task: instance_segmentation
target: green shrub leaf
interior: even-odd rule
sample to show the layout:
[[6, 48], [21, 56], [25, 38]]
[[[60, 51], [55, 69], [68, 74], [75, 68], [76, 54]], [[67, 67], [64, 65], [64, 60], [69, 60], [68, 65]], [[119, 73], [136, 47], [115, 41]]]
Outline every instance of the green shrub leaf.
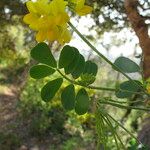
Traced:
[[[138, 85], [135, 84], [131, 81], [126, 81], [120, 84], [119, 89], [116, 93], [116, 96], [119, 98], [127, 98], [131, 97], [134, 93], [135, 92], [139, 91], [140, 87], [138, 87], [142, 84], [138, 81], [136, 80], [134, 80], [137, 84]], [[123, 91], [124, 90], [126, 91]]]
[[50, 66], [54, 68], [58, 67], [57, 66], [56, 60], [55, 59], [51, 52], [51, 51], [46, 43], [40, 42], [42, 43], [38, 43], [31, 51], [31, 57], [40, 63], [42, 63]]
[[53, 69], [45, 65], [37, 65], [33, 66], [30, 70], [30, 76], [35, 79], [40, 79], [52, 74], [55, 72], [55, 69]]
[[41, 91], [41, 95], [42, 99], [46, 102], [50, 101], [55, 95], [56, 93], [59, 89], [63, 81], [63, 79], [61, 78], [57, 78], [57, 79], [50, 81], [43, 87]]
[[75, 53], [74, 48], [68, 45], [67, 45], [65, 46], [64, 46], [60, 54], [59, 61], [59, 67], [60, 69], [65, 67], [69, 65], [72, 61], [75, 56]]
[[67, 74], [68, 74], [72, 73], [78, 64], [80, 58], [80, 54], [78, 50], [77, 49], [73, 47], [74, 53], [75, 54], [73, 58], [71, 57], [70, 59], [72, 60], [68, 66], [64, 67], [66, 75]]
[[84, 70], [85, 65], [85, 61], [84, 57], [80, 54], [79, 60], [77, 66], [73, 69], [75, 70], [71, 73], [73, 77], [73, 78], [77, 79], [81, 74]]
[[[119, 69], [125, 73], [130, 73], [139, 72], [140, 71], [140, 67], [134, 62], [128, 58], [124, 57], [120, 56], [122, 57], [117, 58], [114, 63]], [[116, 69], [115, 67], [114, 69]]]
[[86, 113], [88, 111], [89, 105], [89, 98], [88, 94], [84, 88], [82, 88], [82, 89], [78, 91], [76, 98], [75, 110], [78, 115], [82, 115]]
[[85, 73], [90, 74], [91, 74], [91, 63], [93, 62], [89, 61], [86, 61], [85, 64], [85, 66], [83, 74], [87, 74]]
[[70, 110], [74, 109], [75, 105], [75, 92], [74, 85], [70, 84], [72, 85], [67, 86], [63, 91], [61, 95], [61, 101], [63, 106], [66, 110]]
[[94, 63], [90, 61], [86, 61], [85, 68], [83, 74], [90, 74], [96, 76], [98, 69], [97, 65]]
[[84, 85], [88, 85], [92, 84], [95, 80], [96, 79], [94, 75], [86, 73], [85, 74], [81, 74], [80, 78], [82, 79], [78, 81], [80, 83]]
[[98, 66], [94, 63], [92, 61], [91, 65], [91, 69], [92, 75], [96, 76], [98, 71]]
[[82, 74], [81, 75], [81, 81], [78, 81], [81, 83], [87, 85], [92, 84], [95, 80], [96, 78], [95, 77], [97, 74], [98, 70], [98, 66], [94, 63], [90, 61], [86, 61], [84, 70]]

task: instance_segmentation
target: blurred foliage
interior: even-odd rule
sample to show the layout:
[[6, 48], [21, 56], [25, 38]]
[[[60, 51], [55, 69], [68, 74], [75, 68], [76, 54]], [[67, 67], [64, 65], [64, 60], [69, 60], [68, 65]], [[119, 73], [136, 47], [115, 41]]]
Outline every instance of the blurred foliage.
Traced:
[[6, 133], [0, 132], [0, 148], [3, 150], [7, 150], [14, 149], [18, 148], [21, 144], [21, 139], [16, 135], [18, 134], [10, 133]]
[[[91, 16], [93, 18], [94, 22], [92, 28], [94, 28], [99, 35], [102, 35], [104, 32], [109, 31], [119, 31], [124, 28], [129, 26], [129, 24], [127, 18], [127, 17], [124, 6], [124, 0], [87, 0], [87, 3], [93, 6], [94, 10]], [[12, 19], [14, 15], [16, 15], [22, 17], [25, 13], [26, 15], [27, 10], [24, 4], [26, 0], [2, 0], [0, 2], [0, 19], [2, 23], [7, 22], [11, 23], [13, 22]], [[150, 4], [149, 0], [139, 0], [138, 6], [138, 10], [139, 10], [141, 15], [143, 15], [146, 19], [146, 23], [149, 23], [149, 17], [145, 17], [149, 15], [148, 8], [150, 8]]]
[[[60, 97], [59, 92], [50, 103], [42, 102], [40, 96], [40, 87], [50, 79], [48, 78], [36, 81], [30, 78], [24, 79], [26, 83], [21, 94], [20, 100], [18, 103], [17, 107], [19, 114], [18, 118], [19, 122], [14, 129], [12, 125], [11, 130], [15, 129], [15, 132], [19, 125], [23, 124], [27, 133], [23, 136], [29, 136], [25, 138], [35, 137], [41, 139], [47, 138], [50, 143], [50, 147], [54, 149], [71, 150], [77, 150], [81, 148], [88, 150], [94, 150], [97, 142], [96, 138], [95, 123], [95, 117], [91, 113], [80, 116], [76, 115], [73, 111], [69, 112], [65, 111], [60, 104]], [[0, 0], [0, 22], [1, 26], [0, 31], [0, 83], [5, 84], [10, 84], [10, 81], [16, 82], [19, 78], [21, 72], [29, 62], [30, 57], [29, 54], [30, 53], [29, 49], [35, 45], [35, 41], [33, 39], [33, 33], [26, 28], [22, 22], [22, 17], [26, 12], [26, 8], [23, 0]], [[107, 31], [112, 31], [110, 30], [119, 31], [128, 25], [127, 20], [122, 0], [96, 0], [90, 1], [87, 2], [94, 6], [95, 11], [91, 15], [95, 23], [91, 28], [96, 30], [98, 36]], [[113, 77], [117, 79], [117, 82], [124, 79], [116, 74], [114, 71], [105, 64], [100, 63], [100, 70], [96, 81], [97, 85], [109, 87], [114, 87], [115, 85]], [[9, 133], [8, 131], [0, 132], [0, 149], [6, 150], [15, 149], [22, 144], [22, 139], [17, 133]], [[138, 111], [132, 111], [128, 117], [128, 119], [123, 120], [123, 123], [135, 133], [137, 133], [141, 126], [142, 116], [145, 114]], [[126, 111], [123, 110], [119, 110], [113, 107], [107, 106], [106, 108], [116, 119], [120, 120]], [[129, 147], [130, 150], [138, 146], [132, 141], [129, 145], [130, 137], [116, 127], [119, 132], [119, 135]], [[105, 133], [108, 137], [108, 141], [107, 145], [109, 149], [115, 150], [115, 142], [110, 129], [106, 127]], [[94, 97], [100, 97], [105, 96], [109, 97], [113, 94], [104, 92], [97, 93], [90, 89], [90, 96], [93, 101], [90, 103], [94, 103]], [[140, 3], [144, 5], [145, 8], [150, 6], [149, 0], [141, 0]], [[69, 84], [67, 82], [61, 87], [60, 91]], [[114, 39], [112, 36], [113, 42], [117, 44], [121, 42], [116, 42], [116, 34]], [[108, 49], [112, 46], [106, 44]], [[91, 106], [90, 112], [94, 111]], [[99, 59], [94, 58], [96, 62]], [[79, 88], [77, 85], [76, 92]]]
[[[20, 116], [19, 116], [21, 121], [24, 122], [28, 122], [28, 126], [29, 134], [33, 136], [41, 139], [52, 134], [54, 135], [57, 134], [62, 134], [64, 143], [63, 142], [58, 145], [57, 147], [57, 144], [53, 143], [55, 148], [58, 148], [58, 146], [62, 146], [62, 149], [66, 150], [67, 148], [71, 150], [74, 147], [76, 150], [78, 147], [80, 142], [81, 142], [83, 147], [85, 147], [89, 144], [90, 146], [96, 140], [94, 134], [94, 116], [89, 114], [86, 114], [82, 116], [78, 116], [74, 111], [68, 112], [66, 112], [63, 108], [61, 104], [60, 97], [60, 93], [63, 89], [64, 87], [68, 85], [67, 81], [61, 88], [55, 97], [51, 102], [47, 103], [41, 100], [40, 93], [40, 88], [43, 83], [45, 83], [51, 78], [47, 78], [36, 81], [36, 85], [34, 80], [30, 78], [29, 78], [25, 87], [23, 91], [19, 102], [18, 103], [18, 109]], [[76, 90], [80, 89], [76, 86]], [[57, 73], [56, 76], [58, 76]]]
[[[124, 0], [93, 0], [87, 2], [94, 6], [94, 10], [92, 16], [93, 19], [95, 23], [92, 27], [93, 28], [101, 35], [105, 32], [114, 31], [119, 31], [124, 28], [130, 26], [127, 17], [126, 12], [124, 6]], [[138, 9], [141, 15], [145, 17], [146, 23], [149, 24], [149, 17], [146, 18], [145, 16], [149, 16], [149, 14], [148, 9], [150, 8], [150, 4], [149, 0], [139, 0], [138, 4]]]
[[[9, 24], [4, 25], [0, 30], [0, 38], [1, 42], [0, 47], [0, 55], [1, 53], [0, 61], [4, 66], [7, 62], [7, 65], [10, 65], [14, 63], [14, 66], [24, 63], [26, 59], [29, 59], [29, 56], [27, 52], [26, 46], [24, 45], [25, 35], [26, 30], [23, 27], [19, 22], [15, 22], [17, 23], [13, 25]], [[17, 18], [14, 18], [14, 20], [17, 20]]]

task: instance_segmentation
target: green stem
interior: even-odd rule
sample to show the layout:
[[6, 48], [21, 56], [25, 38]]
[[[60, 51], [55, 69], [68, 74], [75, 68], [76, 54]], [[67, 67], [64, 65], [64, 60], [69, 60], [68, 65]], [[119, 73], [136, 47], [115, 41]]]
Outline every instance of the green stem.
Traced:
[[140, 100], [132, 101], [121, 101], [109, 99], [105, 98], [107, 99], [104, 98], [105, 101], [110, 101], [111, 102], [123, 104], [124, 103], [136, 103], [140, 102], [144, 103], [144, 100]]
[[105, 125], [100, 112], [98, 110], [95, 115], [96, 119], [96, 127], [98, 138], [97, 150], [99, 150], [101, 147], [102, 146], [105, 150], [107, 146], [106, 147], [107, 137], [105, 135], [104, 131], [105, 132], [104, 128], [105, 130]]
[[116, 124], [126, 131], [129, 135], [135, 139], [136, 139], [136, 140], [138, 143], [144, 145], [133, 135], [135, 134], [133, 134], [129, 131], [120, 123], [116, 120], [110, 115], [105, 111], [105, 115], [103, 111], [102, 113], [106, 116], [107, 116], [113, 120]]
[[109, 127], [112, 132], [113, 136], [115, 140], [115, 142], [117, 146], [117, 150], [119, 150], [119, 147], [118, 142], [116, 137], [114, 128], [113, 128], [112, 124], [109, 123], [106, 118], [102, 115], [101, 115], [103, 119]]
[[73, 80], [72, 80], [66, 76], [58, 69], [57, 70], [62, 77], [63, 77], [68, 81], [73, 84], [81, 86], [86, 88], [98, 90], [110, 91], [115, 92], [116, 90], [117, 89], [103, 87], [87, 86], [86, 86], [82, 84], [80, 84], [80, 83]]
[[[126, 150], [126, 149], [120, 137], [116, 131], [116, 135], [121, 144], [123, 149]], [[111, 122], [110, 119], [106, 116], [105, 117], [107, 118], [108, 122], [112, 123]]]
[[[101, 87], [91, 86], [87, 86], [78, 82], [77, 82], [73, 80], [72, 80], [65, 75], [58, 69], [56, 69], [62, 77], [63, 77], [68, 81], [73, 84], [81, 86], [86, 88], [98, 90], [108, 91], [115, 92], [118, 90], [114, 88], [112, 88]], [[143, 93], [138, 92], [134, 92], [126, 90], [121, 90], [120, 88], [120, 91], [125, 92], [127, 92], [140, 95]]]
[[[101, 90], [115, 92], [117, 90], [113, 88], [100, 87], [90, 86], [83, 86], [85, 87], [90, 89]], [[84, 85], [80, 85], [82, 86]]]
[[[101, 114], [103, 118], [110, 128], [113, 133], [114, 138], [118, 149], [119, 150], [119, 147], [117, 139], [119, 140], [121, 145], [124, 150], [126, 150], [126, 149], [118, 134], [117, 135], [117, 130], [116, 132], [111, 122], [108, 117], [104, 116], [102, 115], [104, 114]], [[106, 118], [105, 119], [105, 117], [106, 117]]]
[[132, 109], [146, 111], [150, 111], [150, 108], [142, 108], [131, 106], [127, 106], [115, 103], [106, 101], [99, 101], [99, 103], [113, 106], [123, 109]]
[[118, 67], [108, 59], [106, 58], [108, 57], [106, 57], [101, 53], [87, 40], [74, 26], [71, 22], [68, 22], [68, 23], [70, 26], [79, 36], [93, 51], [99, 55], [97, 56], [100, 56], [102, 58], [116, 70], [120, 72], [122, 74], [128, 79], [134, 83], [136, 85], [142, 89], [144, 88], [138, 84], [133, 80], [126, 74]]

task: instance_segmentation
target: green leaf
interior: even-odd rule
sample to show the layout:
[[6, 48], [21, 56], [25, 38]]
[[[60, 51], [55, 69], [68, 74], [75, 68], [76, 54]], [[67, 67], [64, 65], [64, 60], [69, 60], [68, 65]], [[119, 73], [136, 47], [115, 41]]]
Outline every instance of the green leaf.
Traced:
[[98, 69], [97, 65], [94, 63], [90, 61], [86, 61], [85, 68], [83, 74], [91, 74], [95, 76], [96, 76]]
[[65, 67], [69, 65], [72, 61], [72, 60], [75, 56], [75, 53], [74, 48], [68, 45], [64, 46], [60, 54], [59, 61], [59, 67], [60, 69]]
[[83, 74], [87, 74], [85, 73], [90, 74], [91, 73], [90, 69], [91, 71], [91, 61], [86, 61], [85, 64], [85, 66]]
[[35, 79], [40, 79], [52, 74], [56, 71], [55, 70], [45, 65], [37, 65], [33, 66], [30, 70], [30, 76]]
[[[116, 96], [119, 98], [127, 98], [131, 97], [134, 93], [134, 92], [138, 92], [140, 88], [139, 86], [142, 84], [138, 81], [136, 80], [134, 80], [137, 84], [138, 85], [135, 84], [131, 81], [126, 81], [120, 84], [119, 89], [116, 93]], [[124, 90], [126, 91], [123, 91]]]
[[91, 68], [92, 75], [96, 76], [98, 71], [98, 66], [94, 63], [92, 61]]
[[[139, 72], [140, 71], [140, 67], [134, 62], [128, 58], [124, 57], [120, 56], [122, 57], [117, 58], [114, 63], [119, 69], [125, 73], [130, 73]], [[115, 66], [114, 69], [116, 69]]]
[[72, 73], [77, 65], [80, 57], [80, 55], [79, 51], [75, 48], [73, 46], [74, 51], [74, 55], [75, 53], [74, 58], [69, 58], [72, 59], [71, 63], [67, 66], [63, 69], [65, 69], [65, 73], [68, 74]]
[[56, 93], [59, 89], [63, 81], [63, 79], [61, 78], [57, 78], [57, 79], [50, 81], [43, 87], [41, 91], [41, 95], [42, 99], [46, 102], [50, 101], [55, 95]]
[[85, 74], [81, 74], [80, 78], [82, 79], [77, 82], [81, 83], [83, 85], [88, 85], [92, 84], [95, 80], [96, 79], [94, 75], [86, 73]]
[[75, 92], [74, 85], [70, 84], [72, 85], [67, 86], [63, 91], [61, 95], [61, 101], [63, 106], [66, 110], [70, 110], [74, 109], [75, 105]]
[[85, 61], [84, 57], [80, 54], [80, 56], [77, 66], [73, 69], [75, 70], [71, 73], [73, 77], [73, 78], [77, 79], [81, 74], [84, 70], [85, 65]]
[[81, 77], [81, 81], [78, 81], [82, 84], [87, 85], [92, 84], [95, 80], [96, 78], [95, 77], [98, 71], [98, 66], [94, 63], [90, 61], [86, 61], [85, 64], [84, 70], [80, 77]]
[[78, 115], [82, 115], [86, 113], [88, 111], [89, 107], [89, 97], [85, 89], [83, 87], [82, 90], [81, 88], [77, 94], [76, 99], [75, 110]]
[[50, 66], [54, 68], [58, 67], [57, 66], [56, 60], [55, 59], [51, 52], [51, 51], [46, 43], [40, 42], [42, 43], [37, 44], [31, 51], [31, 57], [39, 62]]

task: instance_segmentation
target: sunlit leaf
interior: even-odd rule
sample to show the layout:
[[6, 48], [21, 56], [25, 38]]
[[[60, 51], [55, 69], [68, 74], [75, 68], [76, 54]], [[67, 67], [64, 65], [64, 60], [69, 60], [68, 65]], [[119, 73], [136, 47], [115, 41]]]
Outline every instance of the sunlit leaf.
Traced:
[[94, 75], [86, 73], [85, 74], [81, 74], [81, 77], [80, 75], [81, 80], [77, 81], [80, 83], [84, 85], [88, 85], [93, 83], [95, 80], [96, 79]]
[[95, 80], [95, 76], [96, 76], [98, 71], [98, 67], [94, 62], [87, 60], [89, 61], [86, 61], [84, 70], [81, 76], [81, 81], [80, 82], [86, 85], [92, 84]]

